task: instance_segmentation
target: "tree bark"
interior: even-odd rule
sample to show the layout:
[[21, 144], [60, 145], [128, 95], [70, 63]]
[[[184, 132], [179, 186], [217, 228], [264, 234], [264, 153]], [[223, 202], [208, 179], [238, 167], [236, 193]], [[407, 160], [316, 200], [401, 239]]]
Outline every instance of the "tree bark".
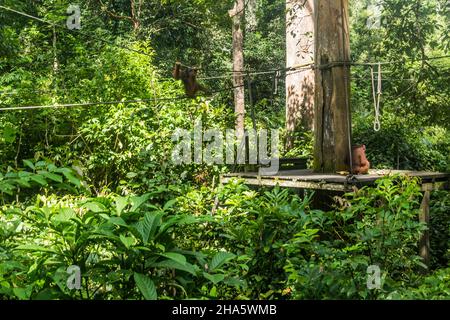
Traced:
[[[313, 131], [314, 125], [314, 71], [312, 70], [298, 70], [288, 71], [286, 75], [286, 127], [287, 133], [286, 148], [289, 149], [294, 146], [295, 138], [295, 133], [304, 129]], [[287, 15], [286, 36], [286, 64], [288, 68], [313, 62], [314, 60], [314, 0], [286, 0]]]
[[351, 122], [350, 99], [350, 67], [348, 63], [350, 59], [348, 0], [315, 0], [315, 42], [316, 46], [315, 59], [315, 133], [314, 168], [316, 172], [331, 173], [342, 171], [351, 172]]
[[[228, 12], [233, 21], [233, 70], [238, 71], [244, 71], [244, 34], [243, 29], [245, 13], [245, 5], [244, 0], [235, 0], [234, 8]], [[236, 130], [237, 134], [244, 134], [245, 105], [245, 99], [244, 76], [244, 72], [235, 72], [233, 80], [235, 103], [236, 125]]]

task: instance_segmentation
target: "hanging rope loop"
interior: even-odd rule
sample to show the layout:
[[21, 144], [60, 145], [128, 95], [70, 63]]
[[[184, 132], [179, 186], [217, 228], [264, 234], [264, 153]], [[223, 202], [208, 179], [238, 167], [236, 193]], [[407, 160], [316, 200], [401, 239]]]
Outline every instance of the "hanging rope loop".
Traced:
[[374, 131], [378, 133], [381, 129], [381, 122], [380, 117], [381, 119], [380, 105], [382, 94], [382, 70], [381, 63], [378, 63], [378, 68], [377, 87], [375, 83], [374, 67], [372, 66], [370, 67], [371, 71], [372, 89], [373, 98], [374, 102], [375, 117], [374, 122]]

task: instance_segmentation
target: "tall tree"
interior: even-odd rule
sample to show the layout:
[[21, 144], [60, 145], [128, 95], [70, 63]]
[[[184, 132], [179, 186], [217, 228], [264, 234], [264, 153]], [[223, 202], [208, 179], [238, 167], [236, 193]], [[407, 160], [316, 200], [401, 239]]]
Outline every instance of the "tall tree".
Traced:
[[348, 0], [315, 0], [315, 43], [316, 47], [315, 56], [316, 71], [315, 76], [315, 133], [314, 168], [316, 172], [333, 173], [340, 171], [351, 171], [351, 123], [350, 100], [350, 64], [349, 19]]
[[[286, 0], [287, 15], [286, 20], [286, 60], [287, 68], [306, 64], [314, 61], [314, 0]], [[286, 78], [286, 121], [287, 137], [286, 146], [288, 149], [293, 147], [295, 136], [295, 132], [302, 129], [312, 130], [314, 121], [314, 71], [310, 69], [305, 70], [295, 70], [287, 73]]]
[[[245, 14], [245, 4], [244, 0], [236, 0], [233, 9], [228, 12], [233, 21], [233, 71], [244, 71], [244, 34], [243, 29]], [[245, 110], [245, 99], [244, 76], [244, 72], [234, 72], [233, 83], [234, 87], [236, 123], [236, 132], [243, 134], [244, 130]]]

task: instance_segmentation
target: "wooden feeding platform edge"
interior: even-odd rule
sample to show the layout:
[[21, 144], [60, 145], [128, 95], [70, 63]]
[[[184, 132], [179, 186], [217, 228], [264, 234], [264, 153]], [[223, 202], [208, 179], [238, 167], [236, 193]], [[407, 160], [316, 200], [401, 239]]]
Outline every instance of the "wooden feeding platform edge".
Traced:
[[311, 170], [287, 170], [281, 171], [276, 175], [270, 176], [261, 176], [256, 173], [234, 173], [221, 176], [221, 182], [225, 184], [236, 178], [241, 179], [248, 185], [273, 187], [278, 185], [281, 187], [303, 189], [323, 190], [349, 192], [353, 191], [353, 186], [360, 187], [373, 185], [377, 180], [387, 175], [402, 174], [413, 177], [417, 177], [421, 179], [422, 191], [430, 191], [448, 189], [450, 185], [450, 173], [421, 172], [415, 171], [393, 170], [372, 170], [366, 175], [358, 175], [351, 179], [344, 175], [315, 173]]
[[[244, 180], [245, 184], [260, 187], [273, 187], [278, 186], [287, 188], [321, 190], [327, 191], [350, 192], [354, 191], [354, 187], [361, 188], [361, 187], [374, 185], [377, 180], [385, 176], [399, 174], [420, 178], [421, 188], [423, 195], [419, 216], [420, 221], [428, 224], [430, 220], [430, 204], [431, 192], [437, 190], [450, 190], [450, 173], [423, 172], [417, 171], [393, 170], [370, 170], [369, 174], [365, 175], [360, 175], [349, 178], [348, 176], [336, 174], [327, 174], [315, 173], [311, 170], [284, 170], [275, 175], [269, 176], [261, 176], [257, 173], [234, 173], [221, 176], [221, 183], [225, 184], [236, 178]], [[430, 258], [430, 235], [429, 231], [425, 231], [420, 241], [419, 246], [420, 255], [423, 259], [425, 264], [429, 266]]]

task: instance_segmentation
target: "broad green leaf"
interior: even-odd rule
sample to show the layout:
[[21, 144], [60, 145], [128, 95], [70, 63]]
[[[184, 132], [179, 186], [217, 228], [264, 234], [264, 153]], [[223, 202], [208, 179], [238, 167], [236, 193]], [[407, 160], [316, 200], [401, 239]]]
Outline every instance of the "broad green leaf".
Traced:
[[157, 293], [156, 288], [153, 282], [148, 276], [138, 273], [134, 273], [134, 279], [137, 286], [140, 291], [146, 300], [156, 300], [157, 298]]
[[76, 215], [76, 214], [73, 209], [69, 208], [62, 208], [58, 211], [60, 212], [53, 218], [55, 221], [64, 222], [70, 221], [70, 219], [78, 217]]
[[34, 171], [35, 170], [35, 166], [34, 165], [31, 161], [27, 160], [23, 160], [23, 162], [26, 166], [30, 168]]
[[51, 163], [47, 165], [47, 170], [50, 172], [54, 172], [58, 170], [58, 168], [53, 164]]
[[216, 284], [224, 280], [225, 276], [222, 274], [216, 274], [212, 275], [207, 273], [203, 273], [204, 277], [213, 283]]
[[16, 183], [22, 187], [28, 188], [32, 187], [31, 186], [29, 182], [28, 179], [18, 179], [14, 181], [16, 182]]
[[40, 252], [46, 252], [58, 254], [55, 250], [41, 246], [37, 245], [20, 245], [15, 248], [15, 250], [33, 251]]
[[209, 267], [210, 267], [210, 270], [214, 270], [220, 267], [228, 261], [236, 257], [235, 256], [235, 255], [231, 253], [223, 252], [218, 252], [213, 258]]
[[136, 229], [142, 237], [142, 241], [146, 244], [147, 244], [150, 238], [153, 238], [157, 227], [161, 224], [161, 214], [159, 213], [160, 214], [153, 212], [155, 213], [146, 213], [144, 219], [145, 220], [140, 221], [135, 225]]
[[56, 174], [45, 171], [38, 171], [37, 173], [40, 175], [44, 176], [44, 177], [59, 183], [61, 183], [63, 182], [63, 178], [60, 176]]
[[159, 254], [162, 256], [170, 259], [183, 265], [187, 264], [186, 263], [186, 257], [181, 254], [172, 252], [166, 252], [168, 253]]
[[111, 217], [107, 220], [111, 223], [115, 225], [117, 225], [126, 227], [129, 225], [120, 217]]
[[164, 260], [164, 261], [153, 264], [153, 267], [159, 267], [173, 269], [184, 271], [196, 276], [197, 271], [195, 267], [191, 264], [186, 262], [185, 264], [180, 264], [180, 263], [170, 259], [166, 260]]
[[134, 238], [132, 237], [127, 237], [123, 235], [120, 235], [120, 239], [123, 244], [124, 244], [127, 249], [129, 249], [135, 242]]
[[31, 180], [38, 183], [39, 184], [43, 186], [46, 186], [48, 184], [44, 177], [40, 176], [42, 175], [35, 174], [30, 177]]
[[94, 201], [90, 202], [88, 202], [82, 205], [82, 208], [85, 208], [95, 213], [104, 212], [108, 211], [105, 206], [101, 203]]
[[177, 201], [176, 199], [171, 199], [173, 200], [170, 200], [164, 205], [163, 210], [167, 210], [173, 207], [174, 203], [175, 205]]
[[119, 215], [120, 216], [126, 206], [127, 206], [128, 202], [128, 198], [124, 197], [121, 197], [119, 196], [115, 198], [115, 203], [117, 215]]
[[75, 177], [71, 172], [65, 172], [67, 171], [63, 172], [64, 175], [68, 181], [78, 187], [81, 187], [81, 183], [80, 180]]
[[128, 172], [130, 173], [127, 173], [126, 177], [130, 179], [134, 178], [134, 177], [138, 176], [138, 174], [133, 172]]
[[32, 286], [30, 286], [26, 288], [14, 288], [13, 291], [15, 296], [21, 300], [29, 300], [32, 292]]
[[47, 162], [45, 161], [39, 161], [35, 163], [35, 167], [38, 168], [44, 168], [47, 164]]
[[143, 204], [149, 199], [151, 195], [149, 194], [144, 195], [139, 197], [131, 197], [130, 200], [132, 206], [131, 211], [133, 212], [140, 208], [142, 205]]

